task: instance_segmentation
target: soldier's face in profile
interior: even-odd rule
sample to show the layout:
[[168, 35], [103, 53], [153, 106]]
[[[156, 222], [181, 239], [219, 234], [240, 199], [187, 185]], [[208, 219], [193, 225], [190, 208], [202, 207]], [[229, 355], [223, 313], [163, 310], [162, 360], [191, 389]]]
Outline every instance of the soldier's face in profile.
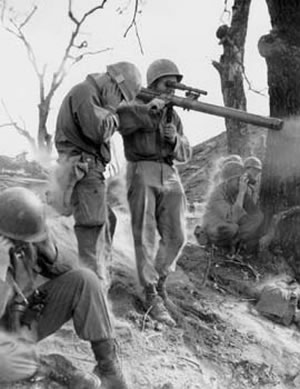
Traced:
[[236, 176], [238, 177], [235, 177], [229, 180], [227, 186], [228, 184], [228, 186], [230, 190], [230, 191], [234, 192], [238, 192], [239, 190], [240, 176]]
[[176, 83], [178, 81], [176, 76], [165, 76], [158, 79], [155, 85], [155, 89], [159, 92], [161, 92], [169, 94], [174, 94], [175, 92], [175, 90], [171, 87], [167, 86], [167, 82], [174, 82]]
[[261, 170], [254, 167], [250, 167], [246, 169], [247, 175], [248, 173], [249, 180], [249, 184], [255, 184], [258, 178], [261, 173]]

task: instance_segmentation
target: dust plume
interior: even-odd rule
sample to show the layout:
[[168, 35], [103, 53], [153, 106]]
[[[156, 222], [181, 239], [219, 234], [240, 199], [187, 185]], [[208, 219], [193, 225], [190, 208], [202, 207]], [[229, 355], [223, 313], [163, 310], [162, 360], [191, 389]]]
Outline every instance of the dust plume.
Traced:
[[280, 180], [284, 180], [300, 176], [300, 117], [294, 117], [285, 120], [283, 128], [279, 131], [273, 131], [268, 135], [267, 144], [266, 157], [264, 163], [269, 176], [277, 176]]

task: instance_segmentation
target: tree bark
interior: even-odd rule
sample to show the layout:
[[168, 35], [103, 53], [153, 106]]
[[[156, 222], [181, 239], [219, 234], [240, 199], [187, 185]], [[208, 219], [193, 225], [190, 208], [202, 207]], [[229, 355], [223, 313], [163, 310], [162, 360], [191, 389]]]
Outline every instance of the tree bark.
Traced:
[[271, 20], [272, 29], [270, 33], [260, 38], [258, 45], [259, 52], [265, 58], [268, 71], [268, 82], [270, 101], [270, 115], [286, 119], [284, 128], [280, 132], [268, 131], [266, 153], [262, 177], [261, 202], [266, 218], [266, 229], [270, 222], [272, 215], [293, 206], [300, 204], [300, 170], [299, 166], [300, 158], [300, 122], [296, 117], [300, 112], [300, 2], [296, 0], [266, 0]]
[[46, 102], [41, 102], [38, 106], [39, 115], [38, 128], [38, 147], [40, 151], [46, 155], [50, 155], [52, 150], [52, 138], [47, 129], [47, 122], [49, 114], [50, 108], [50, 104]]
[[[219, 62], [213, 60], [213, 65], [219, 73], [221, 81], [221, 87], [225, 106], [247, 111], [246, 99], [244, 89], [244, 53], [248, 22], [251, 0], [235, 0], [232, 10], [232, 18], [230, 26], [224, 25], [218, 28], [216, 35], [219, 38], [224, 50], [220, 58]], [[228, 153], [239, 154], [246, 157], [250, 153], [249, 146], [249, 134], [247, 124], [230, 119], [225, 119], [227, 134]]]
[[260, 54], [265, 58], [268, 71], [268, 82], [270, 101], [270, 115], [286, 119], [284, 127], [281, 131], [269, 131], [267, 137], [267, 145], [262, 177], [261, 197], [261, 203], [265, 218], [265, 229], [269, 231], [272, 227], [272, 216], [283, 215], [277, 224], [275, 238], [272, 244], [278, 245], [283, 257], [293, 271], [298, 281], [300, 280], [300, 215], [299, 211], [300, 197], [300, 171], [299, 167], [300, 155], [300, 123], [299, 119], [300, 107], [300, 2], [296, 0], [266, 0], [271, 20], [272, 29], [270, 33], [261, 37], [258, 43]]

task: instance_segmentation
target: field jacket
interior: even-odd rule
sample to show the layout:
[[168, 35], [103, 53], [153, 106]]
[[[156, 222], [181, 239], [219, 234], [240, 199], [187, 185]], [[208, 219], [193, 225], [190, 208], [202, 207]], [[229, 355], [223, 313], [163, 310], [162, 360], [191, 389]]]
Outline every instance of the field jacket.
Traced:
[[113, 134], [111, 129], [107, 129], [104, 123], [105, 118], [112, 113], [116, 113], [112, 105], [103, 97], [105, 93], [105, 88], [112, 82], [107, 74], [92, 74], [87, 76], [86, 80], [72, 88], [63, 101], [58, 114], [56, 126], [55, 143], [57, 150], [59, 154], [76, 155], [85, 152], [94, 156], [100, 160], [104, 166], [111, 160], [110, 146], [110, 139]]
[[175, 144], [172, 144], [163, 138], [163, 128], [166, 123], [166, 108], [159, 114], [153, 114], [149, 109], [147, 105], [142, 103], [134, 102], [119, 107], [117, 111], [119, 116], [120, 124], [119, 131], [123, 138], [125, 155], [126, 159], [131, 162], [135, 162], [144, 160], [151, 161], [158, 161], [165, 162], [172, 165], [173, 160], [183, 163], [187, 162], [191, 157], [191, 148], [187, 139], [183, 133], [183, 127], [180, 118], [174, 109], [172, 111], [171, 123], [175, 125], [177, 132]]

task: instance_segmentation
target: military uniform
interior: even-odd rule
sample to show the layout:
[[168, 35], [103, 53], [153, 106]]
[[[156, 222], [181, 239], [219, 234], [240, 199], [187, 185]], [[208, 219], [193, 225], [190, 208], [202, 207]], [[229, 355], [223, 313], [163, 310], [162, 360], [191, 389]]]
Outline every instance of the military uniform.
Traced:
[[118, 125], [118, 118], [115, 110], [122, 100], [130, 100], [134, 98], [140, 87], [140, 74], [133, 64], [122, 62], [116, 64], [108, 66], [106, 73], [88, 75], [85, 81], [73, 87], [64, 99], [60, 108], [57, 119], [55, 138], [55, 144], [58, 152], [64, 185], [63, 189], [65, 205], [70, 207], [70, 211], [73, 215], [75, 221], [74, 230], [77, 238], [79, 255], [82, 262], [97, 273], [102, 281], [107, 281], [106, 266], [104, 262], [105, 253], [110, 250], [109, 245], [112, 238], [109, 234], [115, 227], [107, 228], [110, 222], [116, 223], [116, 218], [111, 209], [107, 211], [106, 190], [104, 171], [111, 158], [110, 140]]
[[[95, 272], [88, 268], [76, 267], [64, 258], [46, 226], [44, 208], [42, 202], [34, 193], [27, 189], [14, 187], [3, 191], [0, 195], [0, 234], [10, 240], [9, 259], [5, 280], [0, 280], [0, 320], [1, 328], [13, 334], [5, 339], [0, 332], [0, 361], [5, 357], [5, 364], [0, 364], [0, 381], [13, 381], [30, 376], [35, 372], [38, 363], [33, 342], [43, 339], [57, 331], [63, 324], [72, 319], [76, 333], [80, 338], [90, 342], [97, 362], [97, 373], [108, 389], [127, 389], [116, 355], [113, 329], [111, 324], [103, 286]], [[84, 386], [69, 386], [78, 389], [88, 388], [99, 389], [98, 381], [91, 377], [90, 386], [87, 386], [87, 379]], [[26, 339], [24, 339], [24, 329], [26, 329]]]
[[[186, 200], [183, 188], [174, 161], [184, 162], [188, 161], [191, 155], [191, 149], [188, 140], [184, 135], [181, 121], [177, 113], [173, 112], [171, 123], [175, 124], [177, 131], [176, 144], [172, 145], [163, 139], [162, 128], [166, 120], [166, 110], [159, 115], [152, 115], [146, 105], [122, 107], [118, 110], [120, 118], [120, 132], [123, 138], [125, 154], [127, 161], [127, 177], [128, 199], [130, 209], [139, 278], [143, 286], [157, 282], [159, 277], [168, 275], [185, 241], [185, 221]], [[158, 249], [156, 252], [156, 236], [158, 230], [160, 237]]]

